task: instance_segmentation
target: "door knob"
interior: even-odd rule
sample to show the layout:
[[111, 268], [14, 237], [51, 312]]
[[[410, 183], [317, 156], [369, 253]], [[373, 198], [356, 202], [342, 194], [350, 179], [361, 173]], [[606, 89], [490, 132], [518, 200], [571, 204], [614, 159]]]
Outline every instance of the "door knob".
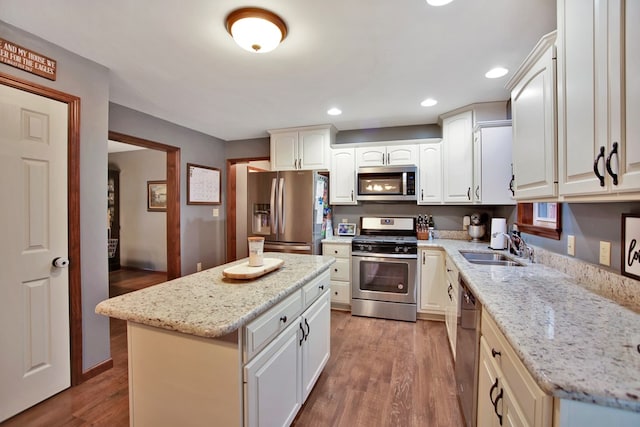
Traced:
[[57, 257], [53, 259], [52, 264], [54, 267], [59, 268], [65, 268], [69, 266], [69, 258]]

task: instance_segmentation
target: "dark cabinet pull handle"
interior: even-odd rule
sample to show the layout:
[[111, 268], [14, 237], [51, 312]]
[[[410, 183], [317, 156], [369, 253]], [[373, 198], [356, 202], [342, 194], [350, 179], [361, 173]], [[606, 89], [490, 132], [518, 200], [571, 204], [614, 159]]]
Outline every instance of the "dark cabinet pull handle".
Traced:
[[640, 344], [638, 344], [637, 347], [638, 352], [640, 353]]
[[338, 291], [336, 291], [335, 290], [334, 295], [338, 295]]
[[468, 187], [467, 196], [469, 201], [470, 199], [471, 201], [471, 187]]
[[280, 321], [284, 323], [288, 322], [287, 321], [287, 317], [286, 315], [281, 317], [280, 316]]
[[494, 400], [493, 395], [494, 391], [498, 388], [498, 378], [496, 378], [495, 382], [490, 389], [489, 393], [490, 401], [494, 407], [494, 411], [497, 416], [499, 420], [500, 425], [502, 425], [502, 415], [498, 414], [497, 407], [499, 400], [503, 398], [503, 388], [502, 390], [501, 388], [499, 393]]
[[500, 388], [500, 392], [493, 403], [494, 409], [494, 411], [499, 420], [499, 424], [502, 426], [503, 415], [499, 414], [497, 410], [498, 402], [503, 398], [503, 394], [504, 390]]
[[492, 351], [492, 355], [495, 359], [496, 357], [497, 356], [501, 356], [501, 352], [500, 351], [496, 351], [496, 350], [492, 348], [491, 353]]
[[509, 188], [508, 188], [511, 192], [513, 197], [514, 196], [515, 196], [514, 186], [515, 180], [515, 176], [513, 172], [513, 164], [511, 164], [512, 174], [509, 184]]
[[475, 192], [476, 199], [479, 199], [480, 198], [479, 193], [479, 186], [477, 186]]
[[613, 146], [611, 151], [609, 154], [606, 159], [605, 165], [606, 169], [609, 174], [613, 179], [613, 184], [617, 186], [618, 184], [618, 175], [612, 171], [611, 166], [611, 159], [613, 155], [618, 155], [618, 143], [614, 141]]
[[600, 181], [600, 186], [603, 187], [605, 186], [604, 179], [604, 175], [601, 175], [598, 168], [598, 164], [601, 157], [602, 158], [604, 159], [605, 155], [605, 150], [604, 146], [601, 146], [600, 149], [599, 153], [594, 162], [593, 169], [595, 174]]
[[335, 270], [333, 271], [338, 272], [338, 269], [336, 268], [333, 269]]
[[307, 332], [304, 338], [305, 342], [306, 341], [310, 333], [310, 326], [306, 318], [305, 319], [304, 321], [307, 328]]
[[335, 252], [333, 253], [338, 254], [338, 251], [336, 250], [333, 251]]
[[355, 200], [354, 199], [354, 192], [355, 191], [351, 190], [351, 201]]
[[303, 341], [304, 341], [306, 337], [304, 329], [301, 322], [299, 323], [299, 327], [302, 332], [302, 336], [299, 341], [299, 346], [301, 346]]
[[424, 200], [424, 192], [422, 188], [421, 191], [421, 200]]
[[324, 285], [320, 285], [319, 288], [320, 290], [324, 290]]

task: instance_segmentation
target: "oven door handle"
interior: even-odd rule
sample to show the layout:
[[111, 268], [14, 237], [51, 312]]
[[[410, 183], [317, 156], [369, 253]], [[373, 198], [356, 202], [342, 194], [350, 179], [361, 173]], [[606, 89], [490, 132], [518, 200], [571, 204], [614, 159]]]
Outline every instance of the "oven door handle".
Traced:
[[377, 253], [357, 252], [352, 252], [352, 257], [356, 257], [363, 260], [374, 260], [397, 259], [412, 259], [417, 260], [417, 254], [381, 254]]

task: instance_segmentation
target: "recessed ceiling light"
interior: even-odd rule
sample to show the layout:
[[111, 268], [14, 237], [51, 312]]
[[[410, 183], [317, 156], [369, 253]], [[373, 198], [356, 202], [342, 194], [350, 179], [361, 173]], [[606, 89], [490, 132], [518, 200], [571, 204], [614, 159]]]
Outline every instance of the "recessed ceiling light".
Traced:
[[505, 68], [501, 67], [495, 67], [487, 72], [485, 75], [486, 78], [490, 78], [490, 79], [503, 77], [507, 74], [509, 70]]
[[339, 109], [334, 107], [334, 108], [329, 109], [327, 112], [327, 114], [334, 116], [336, 116], [342, 114], [342, 111]]
[[432, 6], [442, 6], [447, 4], [453, 1], [454, 0], [427, 0], [427, 3]]
[[424, 100], [423, 100], [420, 105], [425, 107], [429, 107], [434, 106], [436, 105], [438, 101], [432, 98], [428, 98]]

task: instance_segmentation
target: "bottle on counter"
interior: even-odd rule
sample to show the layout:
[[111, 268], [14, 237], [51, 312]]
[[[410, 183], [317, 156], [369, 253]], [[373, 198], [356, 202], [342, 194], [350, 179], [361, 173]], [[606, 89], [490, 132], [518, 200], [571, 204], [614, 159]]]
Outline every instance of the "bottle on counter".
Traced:
[[434, 238], [434, 234], [435, 226], [434, 221], [432, 215], [429, 215], [428, 220], [428, 238], [429, 240], [433, 240]]

